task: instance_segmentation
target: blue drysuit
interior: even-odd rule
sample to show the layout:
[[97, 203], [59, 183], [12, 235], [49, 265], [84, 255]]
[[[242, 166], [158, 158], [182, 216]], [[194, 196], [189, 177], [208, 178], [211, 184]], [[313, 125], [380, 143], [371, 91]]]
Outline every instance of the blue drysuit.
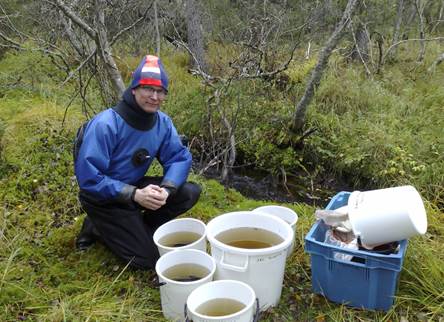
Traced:
[[[149, 115], [149, 119], [145, 124], [143, 118], [147, 116], [134, 109], [135, 100], [129, 88], [123, 95], [123, 99], [116, 107], [108, 109], [100, 113], [90, 120], [84, 130], [83, 139], [79, 148], [75, 163], [75, 172], [80, 189], [99, 201], [110, 200], [127, 203], [131, 201], [136, 188], [136, 184], [145, 174], [156, 157], [164, 168], [164, 175], [161, 186], [174, 190], [185, 183], [192, 163], [192, 158], [188, 149], [184, 147], [170, 118], [162, 112], [158, 111]], [[138, 151], [146, 151], [139, 162], [135, 162], [134, 158]], [[125, 118], [128, 113], [132, 115], [127, 119], [136, 120], [140, 124], [128, 122]], [[149, 120], [150, 125], [146, 126]]]

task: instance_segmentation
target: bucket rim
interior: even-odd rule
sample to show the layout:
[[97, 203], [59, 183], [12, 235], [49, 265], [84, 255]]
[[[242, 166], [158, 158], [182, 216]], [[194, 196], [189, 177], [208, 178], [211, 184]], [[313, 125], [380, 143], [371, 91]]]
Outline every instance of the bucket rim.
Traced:
[[[273, 254], [282, 251], [287, 251], [294, 239], [294, 231], [288, 223], [282, 219], [273, 215], [258, 212], [246, 211], [236, 211], [222, 214], [212, 219], [207, 225], [207, 239], [212, 247], [213, 245], [222, 250], [237, 254], [250, 255], [264, 255]], [[241, 248], [228, 245], [216, 239], [211, 232], [211, 228], [223, 217], [246, 215], [250, 215], [254, 213], [254, 216], [263, 216], [270, 219], [275, 222], [282, 226], [287, 233], [287, 237], [280, 243], [276, 245], [269, 247], [265, 248], [253, 249]], [[242, 228], [241, 226], [236, 228]]]
[[[237, 280], [228, 279], [220, 280], [213, 281], [203, 284], [192, 291], [189, 295], [186, 302], [187, 308], [191, 311], [193, 315], [195, 315], [199, 318], [210, 321], [216, 321], [222, 319], [220, 318], [227, 319], [234, 317], [238, 315], [242, 315], [253, 307], [257, 296], [254, 290], [251, 286], [244, 282]], [[246, 288], [252, 295], [252, 301], [245, 305], [245, 307], [241, 310], [236, 312], [229, 315], [221, 316], [211, 316], [203, 315], [191, 309], [188, 303], [188, 299], [192, 298], [192, 293], [198, 294], [200, 288], [200, 290], [219, 284], [223, 284], [224, 283], [237, 284], [242, 286]], [[198, 295], [193, 295], [194, 297]]]
[[[270, 214], [268, 213], [265, 212], [267, 208], [277, 208], [284, 209], [287, 211], [289, 210], [293, 215], [294, 213], [295, 218], [296, 219], [291, 222], [287, 222], [285, 219], [284, 221], [288, 223], [292, 227], [296, 225], [299, 219], [299, 217], [297, 213], [292, 209], [284, 206], [278, 205], [264, 205], [266, 206], [261, 206], [256, 208], [251, 211], [255, 213], [261, 212], [260, 213]], [[276, 216], [278, 215], [271, 214], [272, 215]], [[281, 219], [283, 218], [279, 217], [277, 218], [281, 218]]]
[[[164, 249], [169, 252], [171, 251], [178, 250], [183, 250], [188, 249], [196, 245], [201, 242], [201, 241], [207, 237], [207, 226], [202, 220], [186, 217], [188, 218], [179, 218], [171, 220], [165, 223], [157, 228], [153, 235], [153, 240], [156, 246]], [[159, 238], [157, 237], [159, 234], [160, 229], [166, 227], [167, 225], [173, 223], [180, 222], [183, 221], [190, 221], [198, 223], [202, 225], [204, 229], [204, 231], [200, 238], [195, 241], [192, 243], [183, 246], [173, 247], [163, 245], [158, 242]]]
[[[155, 267], [155, 271], [157, 275], [169, 284], [188, 286], [196, 284], [201, 284], [205, 280], [209, 278], [213, 279], [217, 266], [214, 258], [207, 253], [200, 250], [194, 249], [178, 249], [167, 253], [160, 257], [157, 261]], [[160, 272], [159, 266], [162, 260], [166, 260], [169, 256], [174, 256], [174, 253], [178, 252], [197, 253], [200, 255], [205, 255], [209, 258], [212, 263], [212, 268], [208, 274], [202, 278], [194, 281], [182, 282], [184, 281], [176, 281], [168, 278], [164, 276], [163, 272]], [[191, 263], [196, 264], [193, 260], [188, 262], [180, 263], [182, 264]]]

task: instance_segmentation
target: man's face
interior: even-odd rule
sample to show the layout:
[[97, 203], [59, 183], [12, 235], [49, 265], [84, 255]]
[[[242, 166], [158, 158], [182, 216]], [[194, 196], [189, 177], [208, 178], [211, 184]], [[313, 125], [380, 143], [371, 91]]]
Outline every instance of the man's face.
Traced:
[[132, 90], [132, 92], [138, 105], [146, 112], [153, 113], [157, 111], [165, 98], [166, 93], [162, 87], [156, 86], [146, 85], [142, 85]]

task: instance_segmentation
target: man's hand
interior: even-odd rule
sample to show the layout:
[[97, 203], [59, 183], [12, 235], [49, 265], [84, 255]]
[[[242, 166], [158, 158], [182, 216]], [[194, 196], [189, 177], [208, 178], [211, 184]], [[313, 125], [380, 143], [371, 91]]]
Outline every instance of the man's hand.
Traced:
[[134, 197], [134, 201], [141, 205], [143, 207], [152, 210], [157, 210], [165, 204], [168, 197], [168, 193], [165, 189], [158, 186], [150, 184], [144, 188], [140, 189], [136, 189]]

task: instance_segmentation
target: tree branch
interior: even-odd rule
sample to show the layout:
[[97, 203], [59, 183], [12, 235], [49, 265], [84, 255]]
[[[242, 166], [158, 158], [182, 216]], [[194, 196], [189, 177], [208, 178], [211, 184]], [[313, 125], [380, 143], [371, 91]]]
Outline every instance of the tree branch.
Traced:
[[439, 41], [444, 40], [444, 37], [434, 37], [436, 38], [422, 39], [410, 39], [402, 40], [390, 46], [387, 50], [382, 59], [382, 61], [381, 65], [383, 65], [388, 55], [393, 49], [401, 44], [408, 42], [415, 41], [422, 41], [426, 42], [433, 41]]
[[54, 0], [57, 2], [56, 3], [47, 0], [49, 3], [57, 7], [67, 16], [78, 26], [82, 29], [92, 38], [96, 38], [96, 31], [92, 28], [84, 21], [70, 8], [61, 0]]
[[75, 70], [70, 72], [67, 78], [62, 82], [61, 86], [65, 85], [79, 70], [83, 68], [88, 61], [96, 54], [97, 50], [95, 48], [92, 53], [78, 66]]
[[299, 45], [299, 42], [293, 46], [289, 59], [279, 68], [273, 71], [260, 73], [256, 75], [243, 75], [238, 78], [247, 79], [262, 78], [271, 77], [287, 69], [293, 58], [295, 50], [296, 50]]
[[153, 1], [146, 9], [144, 14], [132, 24], [124, 28], [114, 35], [109, 44], [109, 46], [112, 46], [118, 39], [122, 34], [136, 26], [139, 22], [143, 21], [147, 17], [148, 13], [151, 8], [153, 4]]

